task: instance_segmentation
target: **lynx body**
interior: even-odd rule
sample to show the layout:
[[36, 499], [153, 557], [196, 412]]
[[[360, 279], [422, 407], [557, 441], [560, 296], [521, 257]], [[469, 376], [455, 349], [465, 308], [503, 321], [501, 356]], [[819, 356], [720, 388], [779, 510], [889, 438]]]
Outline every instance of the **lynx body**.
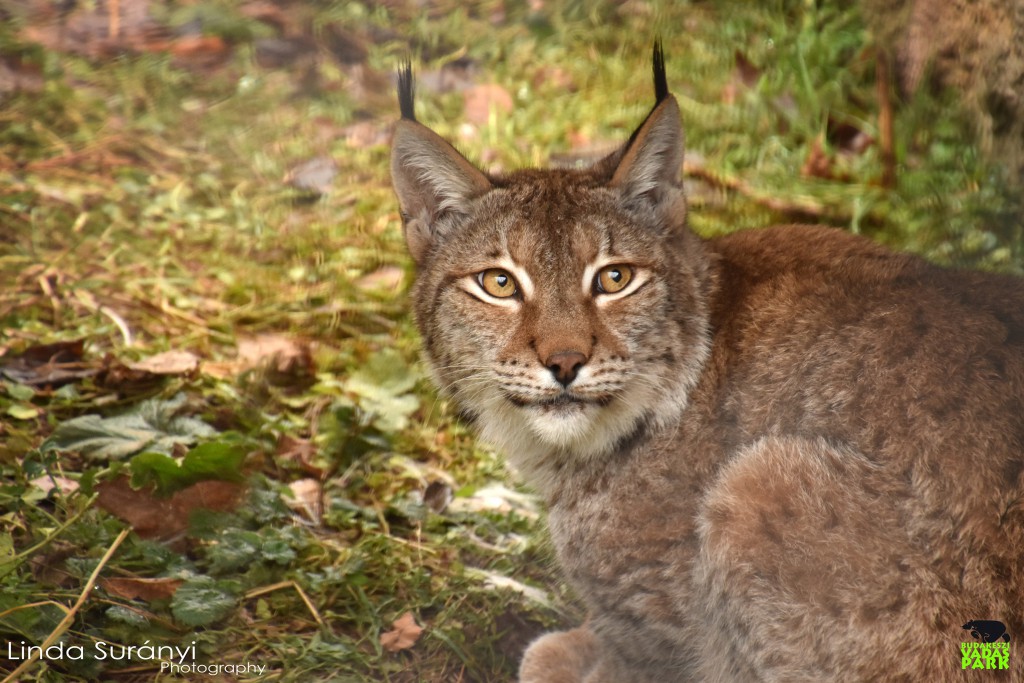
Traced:
[[499, 177], [484, 174], [413, 117], [411, 72], [399, 79], [402, 114], [393, 142], [392, 171], [417, 276], [413, 299], [427, 359], [439, 386], [545, 498], [559, 563], [591, 612], [585, 626], [540, 638], [526, 651], [520, 670], [521, 683], [600, 683], [866, 681], [1024, 680], [1024, 656], [1011, 655], [1011, 672], [962, 672], [959, 645], [966, 620], [1000, 620], [1013, 635], [1024, 633], [1024, 283], [1014, 277], [947, 271], [832, 228], [788, 225], [703, 241], [688, 230], [679, 173], [684, 148], [678, 108], [666, 85], [660, 51], [655, 52], [656, 106], [625, 146], [588, 170], [526, 170]]

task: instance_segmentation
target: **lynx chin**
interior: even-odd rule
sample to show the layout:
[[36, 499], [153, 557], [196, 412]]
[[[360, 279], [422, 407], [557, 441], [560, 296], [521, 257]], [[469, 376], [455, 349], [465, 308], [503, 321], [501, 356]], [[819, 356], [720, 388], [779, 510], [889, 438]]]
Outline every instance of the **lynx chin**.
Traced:
[[[659, 44], [654, 51], [655, 106], [622, 148], [584, 170], [522, 170], [499, 176], [483, 172], [415, 118], [411, 67], [402, 68], [391, 167], [408, 247], [418, 272], [412, 300], [425, 354], [438, 386], [545, 498], [559, 564], [589, 609], [587, 623], [571, 631], [547, 634], [528, 647], [520, 667], [521, 683], [602, 683], [993, 680], [993, 673], [961, 670], [959, 645], [965, 619], [998, 619], [1011, 634], [1024, 633], [1024, 281], [1013, 277], [943, 269], [830, 227], [789, 225], [703, 240], [689, 230], [682, 184], [683, 134]], [[1010, 656], [1009, 680], [1024, 680], [1024, 657]]]

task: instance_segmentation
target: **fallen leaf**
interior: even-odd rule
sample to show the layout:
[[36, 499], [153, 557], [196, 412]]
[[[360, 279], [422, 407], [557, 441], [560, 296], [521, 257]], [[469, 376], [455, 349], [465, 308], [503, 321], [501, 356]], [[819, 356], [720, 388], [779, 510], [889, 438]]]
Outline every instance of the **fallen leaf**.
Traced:
[[173, 350], [154, 355], [139, 362], [126, 364], [128, 368], [137, 371], [160, 375], [176, 375], [189, 374], [197, 369], [200, 359], [189, 351], [177, 351]]
[[180, 394], [169, 401], [151, 400], [140, 403], [131, 411], [117, 416], [105, 418], [98, 415], [86, 415], [61, 423], [40, 447], [43, 452], [54, 451], [76, 451], [92, 459], [120, 459], [145, 450], [162, 453], [170, 453], [176, 445], [191, 445], [200, 437], [209, 437], [216, 434], [215, 429], [195, 418], [176, 415], [185, 403], [185, 396]]
[[78, 490], [79, 486], [78, 482], [61, 476], [49, 476], [45, 475], [36, 478], [30, 481], [31, 485], [41, 490], [44, 494], [48, 494], [56, 488], [61, 494], [66, 495]]
[[139, 599], [149, 602], [156, 600], [172, 598], [177, 590], [184, 583], [183, 579], [166, 578], [115, 578], [101, 579], [100, 584], [108, 593], [129, 600]]
[[283, 499], [290, 508], [303, 515], [316, 524], [320, 523], [322, 515], [322, 486], [319, 480], [306, 478], [292, 482], [288, 485], [293, 497]]
[[466, 120], [479, 126], [485, 126], [489, 121], [492, 113], [507, 113], [513, 109], [513, 99], [510, 93], [500, 85], [494, 84], [482, 84], [468, 88], [464, 91], [465, 113]]
[[123, 475], [114, 479], [96, 484], [98, 506], [131, 525], [139, 536], [166, 541], [176, 540], [187, 530], [190, 515], [194, 510], [203, 509], [218, 511], [229, 511], [237, 507], [244, 491], [244, 485], [222, 481], [202, 481], [176, 492], [168, 498], [162, 498], [156, 495], [154, 485], [135, 490], [131, 487], [129, 477]]
[[318, 478], [324, 474], [323, 470], [312, 462], [317, 450], [315, 445], [311, 441], [286, 435], [282, 435], [278, 442], [276, 456], [280, 460], [295, 460], [305, 472]]
[[14, 419], [23, 421], [34, 420], [42, 414], [42, 410], [34, 406], [18, 404], [13, 404], [7, 408], [6, 414]]
[[411, 612], [407, 612], [391, 624], [393, 629], [380, 635], [380, 645], [390, 652], [395, 652], [411, 648], [419, 638], [424, 629], [416, 624], [414, 616]]
[[0, 375], [19, 383], [31, 386], [59, 386], [80, 379], [96, 375], [100, 371], [95, 365], [83, 361], [84, 339], [32, 346], [15, 356], [4, 356], [0, 362]]
[[102, 360], [95, 381], [97, 385], [106, 389], [115, 390], [122, 396], [128, 396], [149, 393], [166, 379], [166, 375], [158, 374], [143, 370], [134, 369], [126, 365], [112, 354], [107, 353]]
[[238, 356], [249, 369], [264, 365], [275, 374], [280, 376], [299, 375], [313, 375], [315, 371], [310, 344], [301, 340], [296, 340], [280, 335], [269, 334], [258, 337], [238, 340]]
[[832, 161], [825, 151], [820, 137], [814, 140], [803, 165], [801, 169], [801, 175], [804, 177], [814, 177], [827, 179], [833, 177], [832, 165]]
[[238, 375], [251, 370], [262, 368], [266, 370], [268, 382], [276, 386], [304, 386], [315, 376], [316, 368], [310, 343], [303, 340], [297, 340], [278, 334], [267, 334], [238, 340], [237, 356], [234, 360], [217, 362], [205, 362], [201, 365], [203, 373], [218, 379], [224, 379]]

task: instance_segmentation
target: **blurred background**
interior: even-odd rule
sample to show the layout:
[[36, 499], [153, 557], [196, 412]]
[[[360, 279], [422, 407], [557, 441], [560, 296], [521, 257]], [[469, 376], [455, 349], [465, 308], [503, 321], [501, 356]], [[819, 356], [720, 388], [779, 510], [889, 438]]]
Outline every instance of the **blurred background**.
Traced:
[[[578, 604], [556, 575], [538, 503], [485, 445], [477, 444], [423, 375], [406, 300], [413, 276], [387, 171], [396, 66], [410, 56], [416, 72], [418, 117], [485, 169], [587, 164], [623, 142], [653, 104], [649, 54], [655, 37], [663, 38], [670, 86], [680, 101], [689, 154], [683, 169], [693, 229], [705, 237], [782, 222], [828, 223], [947, 265], [1020, 273], [1024, 265], [1021, 182], [1024, 165], [1024, 5], [1010, 0], [695, 2], [535, 0], [446, 1], [180, 0], [0, 0], [0, 675], [22, 680], [510, 681], [524, 644], [543, 630], [582, 619]], [[195, 646], [195, 663], [263, 666], [262, 673], [163, 671], [153, 658], [96, 660], [95, 643], [139, 644]], [[37, 662], [9, 656], [3, 643], [82, 645], [87, 656]]]

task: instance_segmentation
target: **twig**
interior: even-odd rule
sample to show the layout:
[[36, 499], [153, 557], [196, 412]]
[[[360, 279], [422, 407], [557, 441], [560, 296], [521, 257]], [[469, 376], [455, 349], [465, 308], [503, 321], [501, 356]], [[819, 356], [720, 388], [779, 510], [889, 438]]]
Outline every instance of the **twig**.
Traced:
[[298, 584], [293, 581], [283, 581], [278, 583], [263, 587], [251, 590], [244, 595], [246, 599], [254, 598], [284, 588], [293, 588], [299, 595], [306, 607], [320, 627], [327, 627], [318, 611], [302, 588]]
[[771, 210], [783, 213], [795, 213], [818, 217], [834, 217], [838, 212], [808, 197], [794, 198], [785, 198], [768, 195], [763, 191], [754, 187], [739, 177], [726, 175], [722, 172], [709, 169], [702, 164], [686, 161], [683, 167], [684, 175], [700, 178], [714, 185], [738, 192], [752, 201]]
[[894, 119], [892, 103], [891, 88], [892, 77], [890, 70], [891, 61], [887, 52], [880, 48], [876, 55], [876, 90], [879, 106], [878, 120], [879, 144], [883, 169], [882, 183], [883, 187], [892, 188], [895, 183]]
[[117, 312], [106, 306], [98, 302], [90, 292], [83, 290], [75, 290], [76, 299], [87, 309], [92, 313], [102, 315], [110, 319], [120, 331], [126, 347], [131, 347], [133, 344], [133, 336], [130, 328], [127, 322]]
[[130, 532], [130, 528], [124, 528], [108, 549], [91, 574], [84, 588], [76, 602], [57, 626], [40, 646], [32, 650], [32, 655], [1, 681], [0, 683], [13, 683], [37, 661], [42, 653], [54, 643], [68, 630], [77, 614], [88, 598], [93, 589], [101, 571]]

